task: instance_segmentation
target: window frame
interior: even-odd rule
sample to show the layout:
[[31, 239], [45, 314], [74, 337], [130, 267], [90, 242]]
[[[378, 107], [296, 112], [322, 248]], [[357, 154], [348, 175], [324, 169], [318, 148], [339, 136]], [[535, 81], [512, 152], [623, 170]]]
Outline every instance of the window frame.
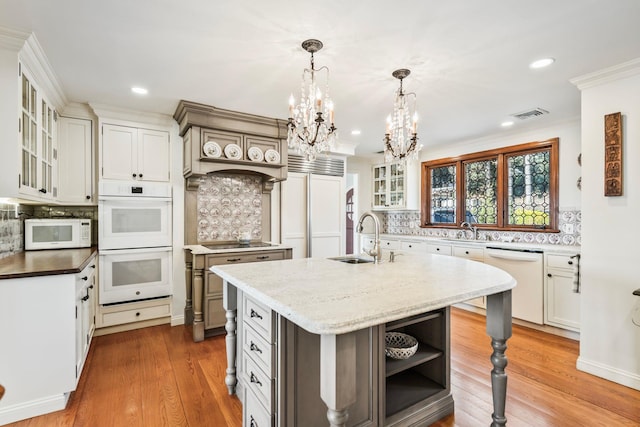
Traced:
[[[465, 221], [466, 206], [465, 199], [465, 164], [467, 163], [497, 158], [496, 175], [497, 213], [497, 224], [472, 224], [480, 229], [505, 231], [548, 232], [559, 232], [558, 224], [559, 218], [559, 137], [546, 140], [531, 142], [452, 157], [432, 160], [421, 163], [421, 191], [422, 195], [420, 227], [460, 228], [460, 223]], [[549, 151], [549, 225], [542, 226], [520, 225], [514, 225], [508, 224], [508, 174], [507, 157], [536, 153], [542, 151]], [[451, 165], [456, 165], [456, 202], [456, 223], [431, 223], [431, 186], [430, 173], [431, 169]]]

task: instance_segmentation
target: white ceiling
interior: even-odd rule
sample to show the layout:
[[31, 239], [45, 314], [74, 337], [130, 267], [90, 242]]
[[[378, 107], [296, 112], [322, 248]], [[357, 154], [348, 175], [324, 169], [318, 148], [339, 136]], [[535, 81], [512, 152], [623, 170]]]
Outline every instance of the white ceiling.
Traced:
[[[315, 56], [316, 67], [327, 66], [331, 69], [330, 92], [335, 104], [335, 119], [341, 141], [359, 144], [355, 153], [365, 155], [381, 150], [385, 124], [398, 84], [390, 72], [401, 67], [412, 70], [404, 85], [406, 90], [417, 94], [420, 119], [419, 139], [426, 147], [505, 132], [500, 126], [511, 114], [538, 107], [550, 111], [548, 115], [516, 122], [511, 131], [574, 119], [580, 115], [580, 92], [568, 80], [640, 57], [640, 0], [548, 0], [526, 1], [502, 0], [407, 0], [403, 2], [372, 0], [287, 1], [283, 0], [108, 0], [0, 0], [0, 27], [35, 33], [55, 72], [69, 101], [94, 103], [172, 115], [180, 99], [271, 117], [287, 118], [289, 94], [299, 96], [302, 69], [309, 66], [310, 55], [299, 46], [304, 39], [317, 38], [325, 45]], [[555, 57], [556, 63], [547, 69], [529, 70], [529, 62], [544, 57]], [[130, 87], [136, 85], [147, 87], [150, 93], [144, 97], [131, 94]], [[352, 129], [361, 129], [361, 136], [351, 136]]]

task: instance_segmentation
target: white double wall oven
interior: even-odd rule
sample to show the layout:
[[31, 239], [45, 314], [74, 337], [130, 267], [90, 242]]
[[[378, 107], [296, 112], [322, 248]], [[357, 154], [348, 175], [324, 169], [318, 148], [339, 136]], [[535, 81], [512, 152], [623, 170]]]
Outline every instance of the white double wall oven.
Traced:
[[168, 296], [172, 294], [171, 278], [172, 242], [172, 208], [171, 187], [169, 183], [132, 181], [105, 181], [99, 183], [99, 221], [98, 234], [100, 281], [99, 304], [107, 305]]

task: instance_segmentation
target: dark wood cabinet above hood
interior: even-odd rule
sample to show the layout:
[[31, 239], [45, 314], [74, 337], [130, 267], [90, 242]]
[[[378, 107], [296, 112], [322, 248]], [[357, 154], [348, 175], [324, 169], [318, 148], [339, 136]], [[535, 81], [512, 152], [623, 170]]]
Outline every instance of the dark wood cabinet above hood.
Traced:
[[179, 123], [180, 134], [183, 138], [183, 173], [185, 178], [193, 178], [213, 172], [222, 172], [253, 173], [262, 175], [270, 182], [285, 180], [287, 176], [287, 121], [228, 110], [207, 105], [181, 100], [173, 117]]

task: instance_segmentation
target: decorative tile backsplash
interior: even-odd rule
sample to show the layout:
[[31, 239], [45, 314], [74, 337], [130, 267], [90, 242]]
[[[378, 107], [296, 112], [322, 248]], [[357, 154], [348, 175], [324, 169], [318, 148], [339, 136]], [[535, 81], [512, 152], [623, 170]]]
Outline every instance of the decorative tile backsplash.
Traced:
[[0, 203], [0, 259], [22, 251], [23, 249], [23, 224], [16, 213], [16, 206], [11, 204], [6, 204]]
[[[478, 240], [506, 241], [545, 244], [570, 245], [581, 245], [581, 210], [560, 210], [559, 227], [561, 231], [557, 233], [500, 231], [490, 230], [478, 230]], [[412, 211], [404, 211], [402, 212], [387, 212], [379, 215], [382, 222], [383, 232], [388, 234], [456, 238], [461, 231], [460, 229], [434, 228], [419, 228], [420, 212]]]
[[197, 200], [197, 238], [199, 242], [222, 241], [235, 240], [241, 231], [250, 231], [252, 239], [260, 240], [262, 236], [262, 177], [250, 175], [230, 174], [212, 174], [201, 178], [198, 189]]

